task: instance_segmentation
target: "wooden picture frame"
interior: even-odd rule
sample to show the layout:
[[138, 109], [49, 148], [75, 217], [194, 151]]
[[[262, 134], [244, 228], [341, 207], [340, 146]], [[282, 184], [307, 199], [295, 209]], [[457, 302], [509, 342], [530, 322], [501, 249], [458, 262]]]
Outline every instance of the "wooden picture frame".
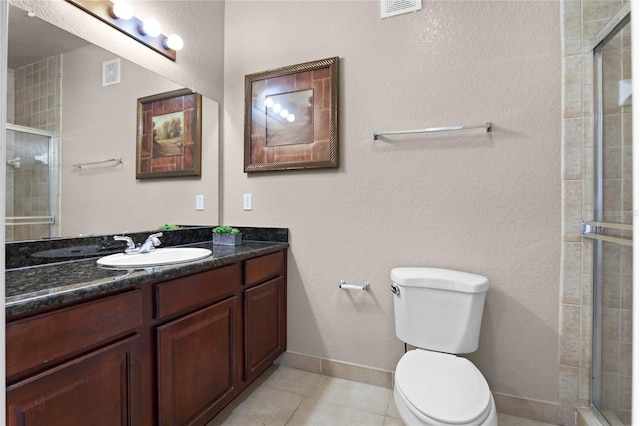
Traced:
[[244, 171], [248, 173], [253, 172], [338, 167], [338, 56], [326, 59], [304, 63], [256, 73], [245, 76], [245, 130]]
[[201, 95], [189, 89], [180, 89], [138, 99], [136, 170], [136, 178], [138, 179], [201, 175], [202, 115], [202, 99]]

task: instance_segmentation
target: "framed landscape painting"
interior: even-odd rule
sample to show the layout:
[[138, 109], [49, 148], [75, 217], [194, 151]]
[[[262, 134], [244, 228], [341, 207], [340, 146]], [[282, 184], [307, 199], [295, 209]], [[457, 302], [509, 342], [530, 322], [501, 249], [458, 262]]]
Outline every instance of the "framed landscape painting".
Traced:
[[181, 89], [174, 91], [168, 92], [138, 99], [137, 143], [137, 159], [136, 179], [184, 176], [201, 176], [201, 158], [202, 100], [201, 95], [188, 89]]

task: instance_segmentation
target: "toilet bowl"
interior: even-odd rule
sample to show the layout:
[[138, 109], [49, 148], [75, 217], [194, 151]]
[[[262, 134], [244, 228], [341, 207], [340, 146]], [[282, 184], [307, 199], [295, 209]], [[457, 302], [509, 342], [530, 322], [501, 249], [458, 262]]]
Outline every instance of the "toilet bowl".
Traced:
[[469, 360], [455, 355], [417, 349], [408, 352], [401, 358], [396, 368], [394, 388], [394, 400], [402, 419], [408, 426], [417, 425], [481, 425], [490, 426], [497, 425], [497, 416], [495, 403], [486, 381], [480, 372]]
[[417, 348], [404, 354], [396, 366], [394, 389], [394, 397], [399, 414], [407, 425], [478, 425], [493, 426], [498, 424], [495, 404], [487, 382], [479, 370], [467, 359], [456, 355], [474, 352], [478, 347], [485, 297], [490, 285], [486, 277], [460, 271], [434, 268], [400, 267], [391, 271], [395, 318], [396, 335], [400, 340]]

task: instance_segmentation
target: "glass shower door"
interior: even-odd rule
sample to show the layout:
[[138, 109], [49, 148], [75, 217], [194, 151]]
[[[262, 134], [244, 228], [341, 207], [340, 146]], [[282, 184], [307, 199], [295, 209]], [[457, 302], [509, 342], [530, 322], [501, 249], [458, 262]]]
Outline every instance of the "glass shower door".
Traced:
[[7, 129], [6, 201], [6, 241], [38, 239], [51, 237], [51, 226], [54, 222], [51, 206], [51, 173], [50, 162], [52, 134], [46, 131], [8, 124]]
[[632, 329], [632, 244], [633, 214], [632, 190], [631, 83], [631, 23], [628, 15], [594, 50], [595, 135], [594, 202], [594, 220], [586, 225], [595, 234], [594, 251], [592, 379], [591, 396], [593, 405], [609, 424], [631, 424]]

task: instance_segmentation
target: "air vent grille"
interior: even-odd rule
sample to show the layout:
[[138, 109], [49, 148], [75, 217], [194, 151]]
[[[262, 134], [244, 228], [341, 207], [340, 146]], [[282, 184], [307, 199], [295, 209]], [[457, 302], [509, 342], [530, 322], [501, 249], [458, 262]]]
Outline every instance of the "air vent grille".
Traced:
[[103, 62], [102, 85], [104, 87], [120, 83], [120, 57], [109, 61]]
[[414, 11], [420, 10], [422, 6], [422, 0], [381, 0], [381, 18], [389, 17]]

